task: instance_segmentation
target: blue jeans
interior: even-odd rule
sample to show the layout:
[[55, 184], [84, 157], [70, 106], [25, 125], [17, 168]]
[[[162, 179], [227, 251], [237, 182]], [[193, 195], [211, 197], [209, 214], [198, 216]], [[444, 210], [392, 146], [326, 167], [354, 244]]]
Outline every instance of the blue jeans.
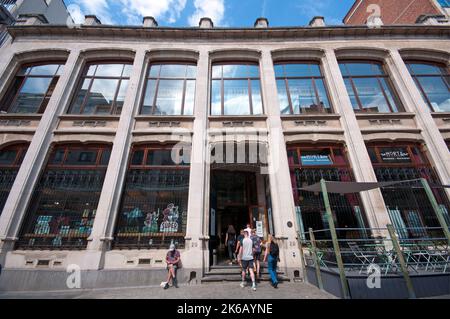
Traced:
[[278, 262], [277, 258], [272, 257], [269, 253], [268, 258], [268, 271], [270, 275], [272, 283], [274, 284], [278, 283], [277, 276], [277, 271], [276, 273], [277, 266], [277, 262]]

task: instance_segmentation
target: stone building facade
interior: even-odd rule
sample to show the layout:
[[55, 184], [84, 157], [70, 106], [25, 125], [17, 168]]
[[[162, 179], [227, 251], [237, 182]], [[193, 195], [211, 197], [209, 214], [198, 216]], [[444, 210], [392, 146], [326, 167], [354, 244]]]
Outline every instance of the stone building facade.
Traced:
[[[324, 228], [320, 214], [297, 188], [314, 181], [315, 172], [331, 170], [330, 177], [342, 181], [375, 182], [381, 178], [377, 173], [377, 166], [401, 165], [428, 170], [437, 183], [450, 185], [450, 111], [448, 73], [450, 50], [448, 26], [409, 25], [404, 27], [326, 26], [318, 17], [307, 27], [269, 28], [266, 19], [258, 19], [254, 28], [215, 28], [211, 20], [202, 18], [199, 28], [159, 28], [153, 18], [145, 18], [142, 27], [102, 26], [95, 17], [89, 17], [84, 25], [73, 27], [40, 24], [12, 26], [8, 29], [12, 39], [2, 47], [0, 57], [0, 148], [1, 193], [3, 209], [0, 218], [0, 262], [3, 268], [0, 285], [9, 289], [34, 289], [65, 288], [68, 267], [77, 268], [83, 272], [83, 287], [158, 283], [164, 278], [166, 253], [169, 243], [177, 243], [184, 266], [180, 269], [183, 282], [199, 280], [212, 264], [212, 249], [220, 249], [228, 223], [238, 228], [249, 221], [265, 237], [273, 232], [281, 244], [280, 269], [290, 278], [300, 275], [301, 263], [298, 241], [302, 228]], [[345, 200], [345, 212], [337, 218], [339, 227], [381, 228], [392, 222], [388, 207], [392, 198], [376, 189]], [[433, 221], [422, 212], [416, 218], [426, 226], [433, 226]], [[234, 158], [231, 162], [214, 161], [221, 153]], [[247, 151], [240, 161], [232, 154], [241, 147]], [[448, 189], [441, 196], [442, 207], [448, 207]], [[44, 88], [25, 89], [34, 82], [44, 84]], [[434, 81], [432, 85], [422, 82], [421, 76]], [[405, 216], [405, 223], [414, 223]]]

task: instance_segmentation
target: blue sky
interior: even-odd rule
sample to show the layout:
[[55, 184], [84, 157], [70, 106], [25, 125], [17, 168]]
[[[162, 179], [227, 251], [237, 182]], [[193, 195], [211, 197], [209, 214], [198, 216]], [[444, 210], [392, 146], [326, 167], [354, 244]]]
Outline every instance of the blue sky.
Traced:
[[267, 17], [271, 26], [299, 26], [308, 24], [311, 18], [317, 15], [324, 16], [328, 25], [341, 24], [342, 19], [355, 0], [64, 0], [76, 23], [83, 23], [84, 15], [95, 14], [105, 24], [134, 25], [142, 24], [142, 16], [154, 16], [160, 26], [182, 27], [187, 26], [198, 26], [199, 19], [204, 16], [208, 16], [213, 19], [215, 26], [230, 27], [252, 27], [256, 18], [262, 16]]

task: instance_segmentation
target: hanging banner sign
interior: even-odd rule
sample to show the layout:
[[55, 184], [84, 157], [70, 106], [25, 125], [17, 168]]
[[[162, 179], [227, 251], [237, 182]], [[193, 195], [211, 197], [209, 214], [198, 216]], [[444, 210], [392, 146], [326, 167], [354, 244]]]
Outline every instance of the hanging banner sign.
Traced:
[[383, 148], [385, 149], [380, 149], [380, 155], [383, 162], [388, 163], [407, 163], [411, 162], [411, 159], [408, 152], [405, 149], [401, 148]]
[[301, 155], [301, 157], [302, 165], [307, 166], [330, 165], [334, 164], [333, 163], [329, 155], [325, 155], [318, 154], [314, 155]]

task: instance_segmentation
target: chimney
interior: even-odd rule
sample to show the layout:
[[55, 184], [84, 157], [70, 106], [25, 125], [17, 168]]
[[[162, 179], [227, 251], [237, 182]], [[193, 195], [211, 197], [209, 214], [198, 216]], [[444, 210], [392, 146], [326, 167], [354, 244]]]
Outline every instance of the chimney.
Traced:
[[19, 15], [19, 16], [16, 21], [16, 25], [31, 25], [48, 24], [48, 20], [46, 19], [44, 15], [40, 14], [22, 14], [24, 15]]
[[151, 16], [148, 16], [143, 18], [143, 27], [152, 28], [158, 27], [158, 24], [155, 18]]
[[100, 20], [94, 15], [86, 15], [84, 25], [92, 26], [93, 25], [100, 25], [102, 24]]
[[326, 26], [325, 22], [324, 17], [320, 16], [314, 16], [310, 22], [309, 21], [309, 26], [314, 27], [324, 27]]
[[212, 19], [208, 17], [204, 17], [200, 19], [199, 26], [201, 28], [213, 28], [214, 26]]
[[269, 22], [267, 18], [261, 17], [259, 18], [257, 18], [254, 24], [254, 27], [257, 28], [268, 28], [269, 24]]

